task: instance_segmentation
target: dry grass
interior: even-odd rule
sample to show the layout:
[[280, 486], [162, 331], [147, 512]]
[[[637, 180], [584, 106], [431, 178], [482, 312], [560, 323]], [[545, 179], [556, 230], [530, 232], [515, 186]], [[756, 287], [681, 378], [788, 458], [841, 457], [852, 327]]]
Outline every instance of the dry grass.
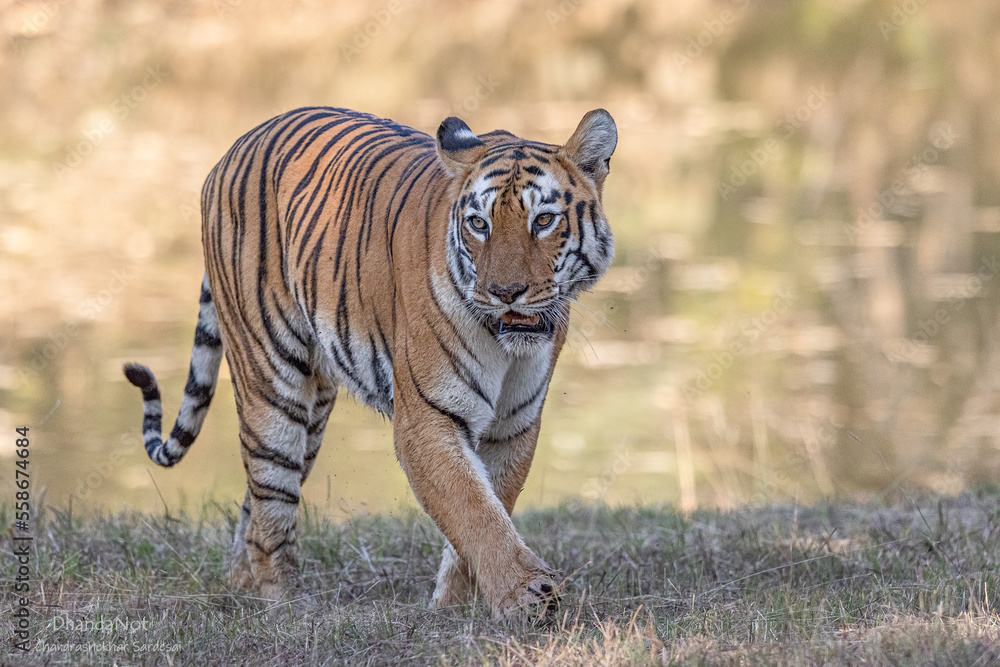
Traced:
[[[437, 0], [409, 3], [359, 55], [347, 59], [342, 50], [385, 4], [304, 0], [110, 1], [0, 0], [0, 280], [11, 297], [0, 300], [0, 426], [31, 425], [47, 443], [35, 460], [57, 505], [86, 494], [97, 506], [154, 499], [142, 448], [117, 446], [137, 433], [137, 397], [120, 372], [122, 361], [144, 360], [160, 377], [168, 410], [184, 388], [203, 266], [197, 196], [208, 170], [240, 134], [280, 111], [312, 104], [342, 105], [385, 115], [431, 133], [448, 114], [459, 114], [478, 132], [501, 127], [534, 139], [562, 143], [587, 109], [607, 107], [621, 127], [605, 206], [616, 234], [617, 265], [574, 316], [574, 329], [546, 402], [546, 424], [527, 498], [598, 496], [612, 503], [640, 498], [706, 505], [873, 496], [900, 482], [950, 495], [1000, 476], [998, 293], [995, 271], [980, 290], [949, 291], [1000, 254], [1000, 122], [998, 113], [1000, 4], [986, 0], [903, 3], [916, 11], [896, 33], [882, 34], [879, 22], [892, 18], [902, 0], [771, 2], [615, 0], [478, 3]], [[376, 459], [369, 423], [333, 415], [342, 437], [336, 466], [321, 460], [313, 478], [351, 478], [333, 489], [350, 504], [379, 508], [385, 487], [409, 494], [391, 454]], [[158, 481], [172, 503], [186, 493], [240, 494], [245, 480], [234, 446], [225, 455], [195, 447], [187, 472]], [[237, 420], [230, 399], [218, 397], [201, 440], [232, 442]], [[676, 61], [724, 10], [734, 21], [690, 64]], [[904, 192], [882, 221], [858, 216], [887, 195]], [[955, 146], [937, 151], [931, 131], [943, 123], [956, 131]], [[777, 292], [791, 289], [795, 302], [776, 320]], [[808, 106], [817, 88], [833, 93], [818, 109]], [[122, 462], [106, 474], [108, 456]]]
[[[530, 546], [570, 576], [564, 585], [561, 616], [549, 627], [502, 626], [491, 621], [483, 605], [437, 611], [426, 609], [443, 538], [421, 513], [360, 517], [341, 525], [304, 514], [301, 557], [306, 578], [321, 601], [321, 611], [306, 618], [274, 624], [266, 618], [266, 605], [225, 585], [226, 556], [234, 516], [218, 507], [206, 507], [198, 517], [127, 515], [84, 519], [51, 509], [37, 529], [33, 565], [34, 639], [49, 646], [74, 642], [106, 644], [94, 652], [8, 654], [9, 664], [292, 664], [490, 664], [513, 665], [634, 664], [900, 664], [985, 665], [1000, 661], [996, 559], [1000, 549], [1000, 496], [986, 493], [945, 499], [923, 499], [895, 507], [851, 506], [744, 508], [732, 512], [698, 511], [686, 516], [670, 508], [565, 507], [522, 514], [517, 521]], [[8, 618], [15, 599], [5, 590], [4, 613]], [[143, 652], [140, 646], [157, 642], [169, 649]]]

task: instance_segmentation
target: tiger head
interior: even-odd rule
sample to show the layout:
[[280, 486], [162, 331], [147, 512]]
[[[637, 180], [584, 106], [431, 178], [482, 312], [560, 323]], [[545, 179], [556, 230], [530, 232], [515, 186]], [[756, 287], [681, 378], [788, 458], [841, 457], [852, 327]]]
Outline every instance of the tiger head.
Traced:
[[601, 109], [587, 113], [567, 143], [563, 147], [523, 140], [501, 130], [477, 137], [460, 118], [446, 118], [437, 131], [437, 153], [452, 181], [447, 254], [449, 272], [471, 315], [485, 326], [504, 348], [515, 354], [551, 340], [557, 331], [567, 326], [570, 302], [582, 291], [594, 285], [608, 268], [613, 256], [613, 238], [601, 205], [602, 188], [617, 141], [616, 125], [609, 113]]

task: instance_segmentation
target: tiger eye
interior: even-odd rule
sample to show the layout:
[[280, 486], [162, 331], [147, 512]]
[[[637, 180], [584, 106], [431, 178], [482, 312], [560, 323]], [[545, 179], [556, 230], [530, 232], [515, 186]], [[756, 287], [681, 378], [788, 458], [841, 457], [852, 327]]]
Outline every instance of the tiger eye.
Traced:
[[536, 230], [544, 230], [553, 224], [556, 219], [555, 213], [542, 213], [535, 217], [533, 224]]
[[485, 232], [488, 228], [488, 224], [485, 219], [479, 216], [471, 216], [467, 218], [467, 222], [471, 228], [477, 231], [481, 232]]

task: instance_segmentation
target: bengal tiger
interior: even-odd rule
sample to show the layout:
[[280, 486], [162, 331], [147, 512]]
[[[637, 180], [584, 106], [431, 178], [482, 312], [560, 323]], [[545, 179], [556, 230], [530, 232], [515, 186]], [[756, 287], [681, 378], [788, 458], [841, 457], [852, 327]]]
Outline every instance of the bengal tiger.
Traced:
[[162, 408], [157, 383], [148, 367], [125, 364], [126, 379], [143, 391], [143, 443], [152, 462], [169, 468], [183, 458], [199, 432], [214, 392], [224, 352], [230, 367], [248, 486], [232, 544], [232, 583], [297, 608], [307, 599], [297, 559], [296, 525], [301, 489], [315, 461], [339, 387], [392, 419], [395, 453], [417, 499], [447, 539], [431, 603], [438, 606], [466, 603], [480, 594], [496, 617], [546, 614], [557, 599], [555, 571], [525, 545], [510, 517], [529, 470], [538, 439], [542, 407], [556, 360], [566, 338], [571, 301], [599, 280], [613, 259], [613, 238], [602, 207], [602, 189], [617, 142], [617, 127], [607, 110], [589, 111], [563, 147], [525, 140], [501, 130], [478, 136], [458, 117], [441, 122], [436, 138], [389, 120], [341, 108], [301, 108], [271, 119], [241, 137], [209, 173], [201, 194], [205, 273], [188, 379], [176, 423], [167, 441], [161, 439]]

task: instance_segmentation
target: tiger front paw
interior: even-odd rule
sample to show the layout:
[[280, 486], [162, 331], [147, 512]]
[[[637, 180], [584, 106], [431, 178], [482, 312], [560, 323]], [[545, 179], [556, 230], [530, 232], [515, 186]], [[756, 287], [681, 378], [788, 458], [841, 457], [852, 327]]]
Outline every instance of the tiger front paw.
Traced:
[[547, 570], [535, 573], [533, 577], [522, 586], [512, 591], [495, 611], [495, 617], [499, 620], [523, 619], [541, 623], [551, 620], [558, 609], [560, 600], [555, 579], [555, 571]]

